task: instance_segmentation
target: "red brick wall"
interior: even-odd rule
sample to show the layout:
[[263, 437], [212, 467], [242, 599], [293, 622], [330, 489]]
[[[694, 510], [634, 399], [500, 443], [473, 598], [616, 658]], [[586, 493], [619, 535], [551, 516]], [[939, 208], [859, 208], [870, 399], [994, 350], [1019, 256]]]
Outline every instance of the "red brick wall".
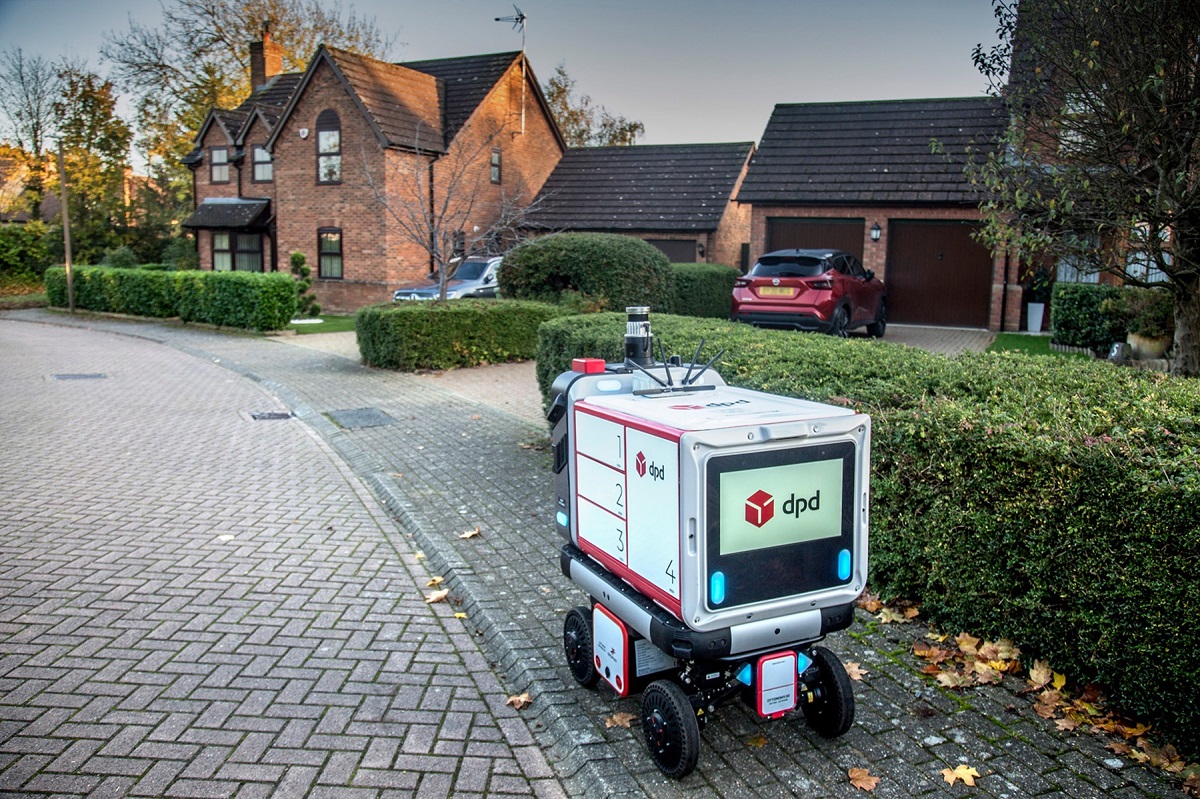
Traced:
[[[863, 264], [886, 282], [889, 220], [894, 219], [917, 220], [953, 220], [976, 221], [982, 219], [979, 210], [973, 207], [949, 207], [945, 208], [901, 207], [884, 208], [867, 206], [857, 207], [832, 206], [828, 207], [791, 207], [755, 206], [752, 211], [750, 243], [752, 260], [766, 251], [767, 218], [837, 218], [860, 217], [864, 219], [863, 240]], [[1021, 311], [1020, 288], [1016, 284], [1016, 265], [1008, 262], [1008, 280], [1006, 286], [1005, 275], [1006, 259], [1003, 254], [997, 254], [993, 259], [991, 310], [988, 326], [989, 330], [1018, 330]], [[882, 232], [879, 242], [870, 241], [870, 228], [877, 223]]]
[[[752, 206], [745, 204], [738, 204], [731, 199], [727, 204], [718, 228], [712, 236], [706, 260], [711, 263], [719, 263], [737, 268], [740, 264], [742, 244], [751, 241]], [[748, 158], [730, 195], [736, 198], [747, 172]]]

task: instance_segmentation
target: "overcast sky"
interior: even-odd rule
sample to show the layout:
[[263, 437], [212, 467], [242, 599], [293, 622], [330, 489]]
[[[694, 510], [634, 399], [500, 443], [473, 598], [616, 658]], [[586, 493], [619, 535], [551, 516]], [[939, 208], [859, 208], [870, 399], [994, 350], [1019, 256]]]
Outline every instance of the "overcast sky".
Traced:
[[[973, 46], [993, 43], [995, 22], [986, 0], [520, 0], [516, 3], [527, 16], [526, 47], [534, 72], [544, 82], [562, 62], [580, 90], [611, 111], [645, 123], [645, 144], [758, 141], [776, 103], [980, 96], [987, 86], [970, 61]], [[494, 18], [515, 14], [509, 0], [343, 0], [341, 7], [374, 19], [385, 35], [396, 38], [389, 58], [403, 61], [519, 50], [522, 34]], [[103, 74], [107, 69], [97, 54], [105, 32], [128, 30], [129, 18], [156, 27], [163, 17], [159, 0], [0, 0], [0, 50], [21, 47], [27, 54], [82, 59]]]

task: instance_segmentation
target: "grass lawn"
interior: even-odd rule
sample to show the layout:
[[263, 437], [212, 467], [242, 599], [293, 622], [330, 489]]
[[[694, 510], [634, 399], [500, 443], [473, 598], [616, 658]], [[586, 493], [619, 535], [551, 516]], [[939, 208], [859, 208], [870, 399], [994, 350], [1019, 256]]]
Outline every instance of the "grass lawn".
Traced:
[[1062, 353], [1054, 351], [1050, 347], [1051, 336], [1008, 332], [997, 333], [995, 340], [989, 347], [987, 352], [1018, 352], [1029, 355], [1045, 355], [1083, 359], [1088, 360], [1089, 356], [1079, 353]]
[[323, 315], [315, 318], [322, 320], [319, 324], [310, 323], [294, 324], [289, 325], [287, 329], [295, 331], [299, 334], [330, 333], [337, 332], [353, 332], [355, 328], [355, 316], [345, 316]]

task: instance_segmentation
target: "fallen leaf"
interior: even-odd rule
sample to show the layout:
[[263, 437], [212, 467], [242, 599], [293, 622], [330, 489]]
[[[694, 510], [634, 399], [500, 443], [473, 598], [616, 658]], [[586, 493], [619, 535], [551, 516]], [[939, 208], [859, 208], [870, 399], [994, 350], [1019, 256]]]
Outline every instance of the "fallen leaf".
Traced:
[[637, 718], [637, 714], [625, 712], [618, 712], [611, 716], [605, 718], [605, 727], [610, 728], [615, 727], [630, 728], [632, 721]]
[[516, 710], [520, 710], [532, 704], [532, 698], [528, 692], [521, 693], [523, 694], [509, 696], [505, 704], [511, 706]]
[[978, 654], [977, 648], [980, 643], [980, 639], [974, 637], [969, 634], [964, 632], [954, 638], [960, 650], [965, 654]]
[[1030, 670], [1028, 682], [1032, 688], [1037, 689], [1042, 688], [1049, 684], [1053, 674], [1048, 664], [1041, 660], [1036, 660], [1033, 666]]
[[939, 634], [931, 632], [930, 633], [926, 633], [925, 638], [939, 643], [944, 642], [948, 638], [948, 634]]
[[865, 676], [869, 675], [870, 672], [862, 668], [860, 663], [852, 661], [846, 661], [844, 664], [849, 678], [854, 681], [862, 681]]
[[919, 608], [914, 606], [906, 608], [903, 612], [904, 619], [910, 620], [914, 619], [919, 616]]
[[883, 624], [896, 623], [904, 624], [910, 621], [904, 615], [888, 607], [884, 607], [876, 618]]
[[456, 612], [454, 615], [455, 618], [460, 619], [465, 619], [467, 618], [467, 614], [462, 612]]
[[1053, 675], [1052, 685], [1055, 690], [1060, 690], [1066, 685], [1066, 679], [1065, 675], [1055, 672]]
[[953, 672], [944, 672], [937, 675], [936, 682], [946, 688], [962, 688], [972, 685], [973, 681], [971, 677]]
[[847, 771], [851, 785], [865, 791], [873, 791], [881, 778], [870, 775], [868, 769], [856, 768], [852, 768]]
[[425, 554], [423, 552], [419, 551], [413, 556], [417, 560], [421, 560], [426, 558]]
[[921, 673], [926, 674], [931, 676], [935, 676], [942, 673], [941, 667], [933, 663], [930, 663], [921, 669]]
[[394, 478], [403, 478], [403, 473], [395, 472], [390, 475]]
[[483, 417], [479, 414], [474, 414], [469, 418], [473, 421], [476, 421], [481, 419]]
[[1065, 718], [1056, 720], [1056, 726], [1058, 730], [1067, 732], [1075, 730], [1079, 726], [1077, 722], [1069, 718]]
[[870, 593], [863, 593], [857, 601], [857, 605], [869, 613], [876, 613], [884, 606], [878, 596]]
[[1106, 745], [1106, 748], [1117, 754], [1125, 755], [1129, 755], [1132, 750], [1128, 744], [1121, 742], [1112, 742]]
[[449, 593], [449, 589], [444, 589], [432, 592], [425, 597], [425, 604], [431, 604], [441, 602], [445, 600]]
[[440, 585], [444, 581], [444, 577], [440, 576], [435, 576], [430, 579], [427, 583], [427, 587], [430, 587]]
[[473, 530], [469, 530], [462, 533], [459, 536], [460, 539], [468, 539], [476, 537], [481, 535], [481, 528], [477, 525]]
[[966, 785], [975, 787], [975, 778], [981, 776], [977, 770], [965, 764], [961, 764], [954, 769], [943, 769], [941, 772], [945, 782], [952, 786], [959, 780], [963, 781]]
[[757, 735], [747, 739], [747, 745], [754, 748], [761, 748], [765, 746], [768, 740], [762, 735]]
[[980, 684], [1001, 684], [1003, 677], [1002, 672], [994, 668], [989, 664], [980, 661], [976, 661], [973, 666], [976, 681]]

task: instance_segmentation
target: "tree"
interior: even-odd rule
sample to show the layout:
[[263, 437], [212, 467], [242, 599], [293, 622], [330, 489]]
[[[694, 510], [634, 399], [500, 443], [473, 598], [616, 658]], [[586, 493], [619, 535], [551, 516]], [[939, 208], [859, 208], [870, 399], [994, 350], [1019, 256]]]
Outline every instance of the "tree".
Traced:
[[470, 123], [457, 132], [450, 153], [428, 156], [418, 137], [412, 155], [390, 152], [392, 167], [384, 174], [372, 173], [368, 164], [365, 173], [369, 186], [389, 217], [395, 222], [398, 238], [424, 252], [439, 280], [439, 300], [446, 300], [446, 288], [463, 256], [482, 251], [496, 253], [521, 237], [521, 228], [529, 213], [540, 204], [523, 184], [512, 189], [491, 186], [489, 170], [493, 148], [506, 129], [480, 130], [477, 123]]
[[27, 207], [31, 219], [41, 220], [41, 202], [45, 195], [45, 183], [49, 159], [48, 152], [50, 139], [53, 133], [54, 119], [53, 105], [60, 93], [59, 66], [40, 57], [27, 57], [21, 48], [0, 52], [0, 109], [5, 116], [3, 132], [16, 147], [25, 171], [25, 189], [28, 201]]
[[73, 255], [82, 263], [97, 263], [107, 250], [123, 245], [129, 228], [129, 204], [126, 197], [130, 145], [133, 137], [130, 127], [116, 113], [117, 98], [112, 83], [81, 65], [65, 66], [60, 73], [62, 93], [53, 105], [56, 126], [64, 155], [68, 193]]
[[541, 87], [566, 143], [570, 147], [607, 146], [622, 146], [633, 145], [645, 132], [644, 123], [609, 112], [605, 106], [594, 106], [588, 94], [575, 95], [575, 81], [567, 72], [563, 63], [556, 67], [554, 75]]
[[975, 48], [975, 63], [1010, 107], [1012, 121], [1003, 149], [969, 166], [970, 175], [985, 188], [985, 236], [991, 246], [1011, 248], [1023, 257], [1066, 258], [1088, 270], [1110, 272], [1135, 285], [1161, 286], [1173, 295], [1175, 321], [1174, 374], [1200, 376], [1200, 5], [1191, 0], [992, 0], [1002, 41], [992, 49]]

